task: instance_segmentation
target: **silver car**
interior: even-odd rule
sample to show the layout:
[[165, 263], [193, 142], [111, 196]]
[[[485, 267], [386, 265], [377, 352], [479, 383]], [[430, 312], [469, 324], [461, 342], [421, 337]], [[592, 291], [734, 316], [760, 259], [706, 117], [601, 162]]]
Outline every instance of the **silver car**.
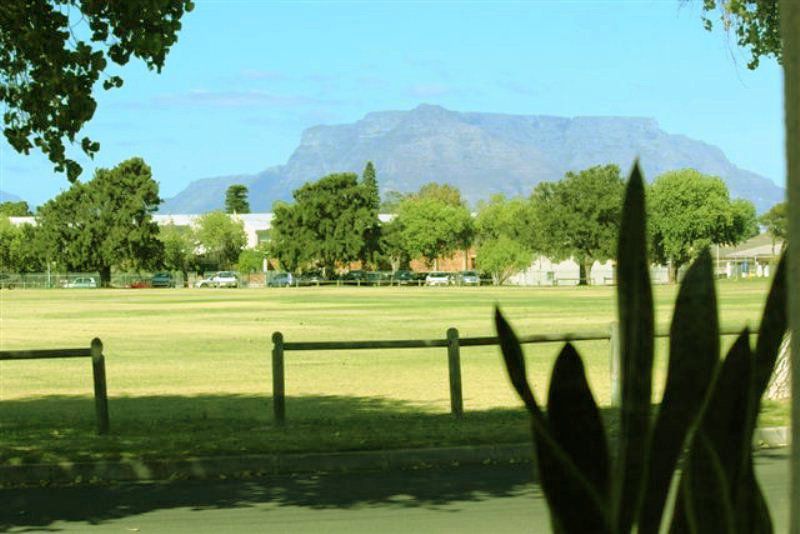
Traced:
[[446, 286], [451, 284], [452, 282], [450, 274], [445, 272], [431, 272], [426, 276], [425, 283], [428, 286]]
[[96, 288], [97, 286], [96, 280], [92, 277], [79, 277], [71, 280], [67, 282], [64, 286], [66, 288]]

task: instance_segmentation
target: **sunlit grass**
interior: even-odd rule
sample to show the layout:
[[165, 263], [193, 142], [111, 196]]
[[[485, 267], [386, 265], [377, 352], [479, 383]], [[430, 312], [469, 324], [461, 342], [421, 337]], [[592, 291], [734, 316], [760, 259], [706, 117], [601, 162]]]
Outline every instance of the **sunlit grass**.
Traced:
[[[463, 336], [494, 335], [492, 317], [494, 304], [499, 305], [520, 334], [559, 333], [606, 329], [615, 317], [615, 289], [607, 287], [577, 288], [362, 288], [218, 289], [1, 291], [0, 296], [0, 349], [88, 346], [94, 336], [102, 338], [105, 348], [113, 437], [100, 439], [90, 435], [93, 427], [91, 365], [87, 360], [48, 360], [0, 363], [0, 421], [4, 428], [3, 440], [17, 448], [27, 440], [41, 440], [55, 429], [63, 435], [49, 440], [51, 452], [57, 449], [117, 450], [109, 444], [116, 439], [141, 442], [142, 451], [159, 427], [159, 446], [175, 453], [186, 448], [206, 453], [326, 448], [360, 448], [445, 443], [493, 442], [526, 437], [526, 420], [509, 385], [496, 347], [462, 348], [462, 372], [466, 421], [454, 422], [449, 415], [447, 360], [445, 348], [286, 353], [287, 428], [285, 441], [260, 437], [271, 424], [270, 334], [280, 330], [288, 341], [442, 338], [447, 328], [455, 325]], [[757, 327], [768, 285], [765, 280], [719, 284], [720, 323]], [[595, 396], [602, 406], [610, 402], [609, 345], [606, 341], [578, 342]], [[560, 344], [526, 345], [530, 379], [539, 398], [545, 399], [550, 370]], [[668, 326], [676, 287], [655, 287], [657, 324]], [[666, 342], [658, 342], [656, 389], [664, 382]]]

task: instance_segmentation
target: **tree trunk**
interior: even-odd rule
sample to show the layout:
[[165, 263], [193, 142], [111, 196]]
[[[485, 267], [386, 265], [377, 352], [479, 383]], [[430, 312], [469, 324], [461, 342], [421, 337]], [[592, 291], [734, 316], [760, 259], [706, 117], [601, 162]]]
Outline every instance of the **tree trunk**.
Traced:
[[99, 269], [100, 279], [100, 283], [101, 287], [105, 288], [110, 287], [111, 277], [111, 266], [104, 266]]
[[579, 267], [579, 280], [578, 285], [589, 285], [590, 280], [590, 276], [593, 260], [585, 259], [578, 259]]
[[678, 265], [674, 261], [670, 261], [667, 266], [668, 270], [668, 281], [671, 285], [677, 282]]
[[463, 266], [463, 270], [466, 271], [469, 269], [468, 261], [469, 253], [469, 249], [465, 247], [464, 250]]
[[594, 260], [592, 259], [585, 259], [583, 268], [584, 272], [583, 281], [585, 284], [583, 285], [592, 285], [591, 277], [591, 273]]
[[765, 393], [765, 398], [772, 400], [784, 400], [790, 398], [791, 392], [791, 362], [790, 351], [791, 335], [787, 335], [781, 344], [773, 373]]
[[[791, 245], [788, 249], [787, 290], [788, 295], [789, 327], [792, 338], [791, 344], [792, 362], [792, 427], [791, 482], [789, 502], [800, 503], [800, 149], [800, 67], [800, 35], [797, 30], [800, 25], [800, 3], [795, 0], [781, 0], [779, 8], [783, 51], [785, 120], [786, 130], [788, 219], [788, 239]], [[789, 531], [793, 534], [800, 534], [800, 506], [791, 506]]]

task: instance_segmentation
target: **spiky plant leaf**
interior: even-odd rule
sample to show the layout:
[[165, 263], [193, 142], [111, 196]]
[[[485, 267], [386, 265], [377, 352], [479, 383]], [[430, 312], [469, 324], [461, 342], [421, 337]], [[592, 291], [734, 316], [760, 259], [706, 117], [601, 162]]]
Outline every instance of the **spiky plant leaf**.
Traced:
[[685, 527], [694, 532], [738, 532], [736, 513], [736, 496], [740, 485], [747, 480], [747, 471], [742, 468], [741, 457], [751, 448], [744, 422], [744, 418], [752, 391], [751, 387], [754, 370], [754, 363], [749, 343], [749, 331], [745, 328], [731, 348], [721, 366], [703, 412], [701, 421], [692, 441], [682, 475], [672, 528], [672, 532], [683, 532]]
[[584, 526], [589, 526], [592, 532], [610, 532], [606, 520], [607, 504], [595, 487], [556, 439], [549, 422], [537, 404], [527, 380], [523, 353], [516, 335], [499, 310], [495, 310], [495, 321], [501, 349], [509, 376], [513, 386], [522, 399], [531, 415], [532, 435], [541, 485], [547, 501], [550, 512], [552, 531], [558, 533], [585, 532]]
[[618, 532], [628, 532], [634, 520], [643, 485], [642, 475], [646, 464], [646, 441], [650, 427], [650, 414], [653, 354], [653, 303], [647, 254], [645, 195], [643, 179], [637, 161], [634, 165], [625, 193], [618, 246], [618, 301], [621, 361], [621, 395], [620, 436], [618, 443], [617, 463], [613, 489], [615, 526]]
[[[610, 491], [609, 460], [606, 436], [599, 410], [587, 383], [584, 367], [580, 356], [572, 344], [566, 343], [556, 361], [551, 377], [547, 408], [547, 416], [554, 438], [583, 474], [588, 479], [607, 506]], [[582, 531], [590, 531], [591, 524], [586, 524]]]
[[719, 360], [719, 334], [716, 299], [710, 254], [705, 250], [688, 270], [680, 286], [670, 329], [670, 344], [667, 382], [658, 414], [649, 443], [649, 459], [644, 494], [638, 524], [640, 533], [658, 533], [666, 499], [675, 467], [688, 433], [698, 418]]

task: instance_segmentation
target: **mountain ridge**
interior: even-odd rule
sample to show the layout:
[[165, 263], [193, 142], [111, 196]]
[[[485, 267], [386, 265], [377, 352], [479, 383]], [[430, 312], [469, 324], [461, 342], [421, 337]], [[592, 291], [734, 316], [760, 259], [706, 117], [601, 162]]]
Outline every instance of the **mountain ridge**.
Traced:
[[748, 198], [761, 213], [784, 198], [784, 191], [765, 177], [738, 167], [728, 160], [723, 151], [714, 145], [679, 134], [662, 131], [654, 117], [589, 116], [567, 117], [454, 111], [438, 106], [423, 104], [409, 111], [395, 110], [370, 112], [354, 123], [312, 126], [303, 132], [300, 143], [284, 165], [269, 167], [257, 174], [225, 176], [194, 181], [185, 189], [162, 205], [159, 213], [196, 213], [223, 208], [225, 188], [234, 183], [242, 183], [250, 188], [250, 204], [254, 211], [269, 211], [274, 200], [290, 200], [292, 190], [332, 172], [361, 172], [367, 160], [375, 163], [381, 190], [414, 191], [428, 181], [446, 182], [459, 187], [467, 200], [473, 203], [499, 192], [510, 196], [528, 195], [539, 181], [561, 179], [567, 171], [577, 171], [594, 165], [616, 163], [626, 172], [638, 156], [648, 181], [668, 170], [690, 167], [725, 179], [733, 197]]

